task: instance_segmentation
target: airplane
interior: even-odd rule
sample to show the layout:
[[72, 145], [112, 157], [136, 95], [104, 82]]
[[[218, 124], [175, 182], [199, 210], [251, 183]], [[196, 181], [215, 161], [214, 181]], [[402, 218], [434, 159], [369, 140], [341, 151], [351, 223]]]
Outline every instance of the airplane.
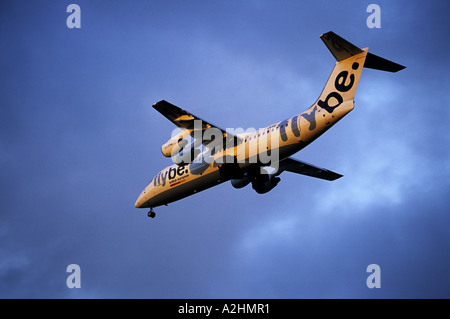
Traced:
[[343, 175], [290, 157], [310, 144], [340, 120], [354, 108], [354, 97], [363, 67], [396, 73], [406, 67], [368, 52], [368, 48], [361, 49], [331, 31], [319, 36], [335, 58], [336, 63], [320, 95], [314, 104], [305, 111], [290, 118], [257, 130], [235, 132], [229, 129], [224, 130], [164, 100], [155, 103], [152, 107], [178, 127], [177, 131], [161, 148], [163, 155], [172, 158], [174, 164], [163, 169], [152, 179], [135, 201], [135, 208], [149, 208], [148, 216], [154, 218], [156, 214], [153, 209], [159, 206], [166, 205], [230, 180], [233, 187], [242, 188], [251, 183], [254, 190], [261, 195], [273, 189], [280, 181], [279, 175], [285, 171], [331, 181], [341, 178]]

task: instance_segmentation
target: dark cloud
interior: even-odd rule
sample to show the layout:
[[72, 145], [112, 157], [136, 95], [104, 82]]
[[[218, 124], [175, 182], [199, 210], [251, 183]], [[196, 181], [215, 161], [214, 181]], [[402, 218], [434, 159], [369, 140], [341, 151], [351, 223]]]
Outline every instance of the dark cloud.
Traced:
[[[0, 149], [1, 158], [0, 293], [1, 298], [102, 298], [106, 297], [191, 298], [448, 298], [449, 236], [445, 226], [448, 222], [449, 156], [447, 126], [449, 100], [445, 90], [449, 85], [446, 34], [446, 1], [423, 3], [379, 1], [382, 12], [382, 29], [374, 30], [366, 28], [366, 5], [355, 2], [336, 4], [322, 2], [305, 4], [265, 2], [232, 3], [216, 2], [193, 4], [186, 2], [77, 2], [82, 9], [82, 29], [70, 31], [65, 25], [65, 4], [43, 1], [23, 6], [13, 1], [2, 3], [0, 30], [4, 50], [0, 51], [1, 78]], [[227, 183], [157, 210], [157, 219], [149, 220], [145, 211], [133, 208], [135, 199], [152, 176], [169, 163], [160, 153], [160, 147], [170, 136], [173, 126], [150, 107], [155, 102], [163, 98], [223, 127], [259, 128], [305, 110], [318, 96], [335, 61], [317, 36], [331, 29], [358, 45], [370, 47], [373, 52], [408, 66], [396, 75], [364, 69], [356, 97], [356, 109], [317, 141], [294, 157], [343, 173], [345, 177], [332, 183], [286, 173], [281, 176], [282, 182], [267, 195], [258, 195], [249, 187], [237, 191]], [[66, 266], [75, 263], [81, 265], [81, 289], [66, 288]], [[366, 267], [373, 262], [381, 266], [382, 289], [368, 289]]]

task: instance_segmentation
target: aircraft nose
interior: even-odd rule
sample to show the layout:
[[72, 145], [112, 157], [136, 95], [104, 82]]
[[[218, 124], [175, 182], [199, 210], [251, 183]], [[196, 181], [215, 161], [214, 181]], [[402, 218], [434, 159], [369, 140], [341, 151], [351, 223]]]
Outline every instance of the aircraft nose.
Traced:
[[136, 207], [134, 208], [140, 208], [140, 204], [138, 199], [137, 201], [136, 201], [134, 206]]
[[139, 197], [137, 199], [135, 203], [135, 208], [142, 208], [144, 201], [144, 193], [141, 193]]
[[136, 207], [134, 208], [140, 208], [141, 204], [140, 199], [139, 197], [136, 201], [134, 206]]

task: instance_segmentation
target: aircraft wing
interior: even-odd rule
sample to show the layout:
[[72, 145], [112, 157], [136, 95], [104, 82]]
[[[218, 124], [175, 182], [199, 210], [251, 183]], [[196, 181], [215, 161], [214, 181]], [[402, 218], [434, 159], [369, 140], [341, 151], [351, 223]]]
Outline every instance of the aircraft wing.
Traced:
[[291, 158], [287, 158], [279, 161], [279, 172], [286, 171], [309, 176], [326, 180], [331, 181], [335, 180], [343, 176], [343, 175], [336, 173], [326, 169], [317, 167], [313, 165]]
[[[242, 141], [240, 138], [212, 124], [207, 122], [192, 114], [164, 100], [154, 103], [153, 107], [178, 127], [183, 129], [187, 129], [191, 131], [190, 135], [194, 138], [194, 133], [196, 129], [200, 129], [204, 131], [208, 129], [215, 129], [220, 130], [222, 134], [224, 139], [234, 138], [235, 146]], [[202, 133], [202, 144], [206, 146], [215, 139], [208, 140]], [[202, 121], [200, 122], [194, 122], [196, 121]], [[201, 123], [201, 126], [198, 124]], [[199, 123], [196, 125], [194, 124]]]

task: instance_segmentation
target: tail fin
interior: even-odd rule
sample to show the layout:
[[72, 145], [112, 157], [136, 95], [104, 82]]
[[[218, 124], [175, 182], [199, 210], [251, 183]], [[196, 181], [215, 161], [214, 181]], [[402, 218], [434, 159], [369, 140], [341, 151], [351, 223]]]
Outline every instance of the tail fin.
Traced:
[[331, 113], [346, 101], [353, 101], [363, 67], [371, 68], [386, 71], [397, 72], [405, 67], [370, 53], [368, 53], [368, 48], [361, 49], [352, 44], [331, 31], [319, 36], [335, 58], [337, 62], [316, 104]]
[[345, 101], [353, 101], [362, 70], [366, 59], [368, 49], [360, 49], [349, 42], [343, 39], [332, 32], [321, 35], [321, 38], [337, 61], [331, 74], [317, 102], [318, 105], [326, 110], [330, 113]]

